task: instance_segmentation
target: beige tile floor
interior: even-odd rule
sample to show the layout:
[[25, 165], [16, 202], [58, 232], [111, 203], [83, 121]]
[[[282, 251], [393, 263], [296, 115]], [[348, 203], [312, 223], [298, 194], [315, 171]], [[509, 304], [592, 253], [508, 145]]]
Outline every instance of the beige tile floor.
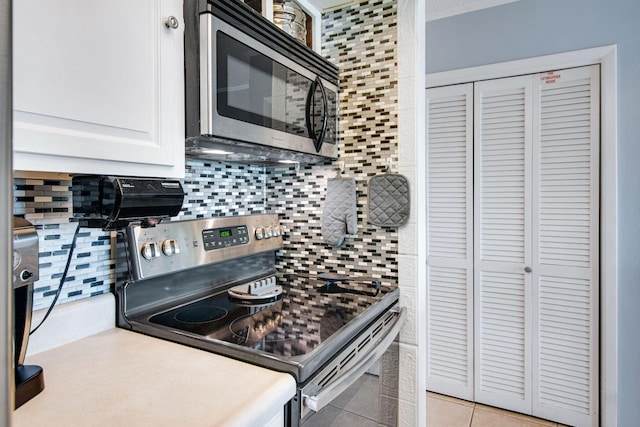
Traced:
[[427, 427], [565, 427], [564, 425], [488, 406], [429, 392], [427, 392]]

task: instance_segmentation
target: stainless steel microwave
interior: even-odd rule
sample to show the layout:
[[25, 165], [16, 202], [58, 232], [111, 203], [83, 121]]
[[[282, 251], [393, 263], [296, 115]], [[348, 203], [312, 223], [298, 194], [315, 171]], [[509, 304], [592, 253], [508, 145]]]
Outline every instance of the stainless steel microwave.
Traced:
[[338, 157], [338, 71], [337, 67], [265, 19], [246, 5], [235, 0], [187, 1], [185, 7], [186, 152], [190, 155], [221, 160], [272, 163], [279, 161], [294, 161], [304, 163], [315, 163]]

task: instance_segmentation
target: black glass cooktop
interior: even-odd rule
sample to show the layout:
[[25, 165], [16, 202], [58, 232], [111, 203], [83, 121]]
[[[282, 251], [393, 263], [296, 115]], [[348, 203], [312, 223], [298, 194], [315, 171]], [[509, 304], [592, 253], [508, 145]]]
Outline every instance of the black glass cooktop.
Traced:
[[226, 291], [149, 316], [148, 322], [167, 328], [259, 350], [278, 356], [290, 357], [307, 354], [394, 289], [370, 280], [329, 281], [296, 275], [279, 277], [278, 283], [283, 287], [283, 293], [276, 299], [260, 304], [247, 304], [229, 297]]

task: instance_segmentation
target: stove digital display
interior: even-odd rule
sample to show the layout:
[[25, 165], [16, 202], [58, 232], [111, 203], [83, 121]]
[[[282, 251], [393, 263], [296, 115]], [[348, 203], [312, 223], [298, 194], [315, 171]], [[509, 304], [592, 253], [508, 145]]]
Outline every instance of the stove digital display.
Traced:
[[249, 235], [247, 226], [243, 225], [229, 228], [220, 228], [203, 230], [202, 233], [205, 251], [207, 251], [241, 245], [249, 243]]

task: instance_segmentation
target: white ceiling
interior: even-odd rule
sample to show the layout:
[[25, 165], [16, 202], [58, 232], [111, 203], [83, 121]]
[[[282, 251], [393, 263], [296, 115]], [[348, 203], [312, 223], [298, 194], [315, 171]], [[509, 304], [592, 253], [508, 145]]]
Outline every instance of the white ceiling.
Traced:
[[[495, 6], [519, 0], [426, 0], [426, 10], [427, 20], [433, 20], [464, 13]], [[358, 1], [350, 0], [310, 0], [311, 3], [321, 10], [328, 10], [340, 8], [349, 5], [356, 4]]]

